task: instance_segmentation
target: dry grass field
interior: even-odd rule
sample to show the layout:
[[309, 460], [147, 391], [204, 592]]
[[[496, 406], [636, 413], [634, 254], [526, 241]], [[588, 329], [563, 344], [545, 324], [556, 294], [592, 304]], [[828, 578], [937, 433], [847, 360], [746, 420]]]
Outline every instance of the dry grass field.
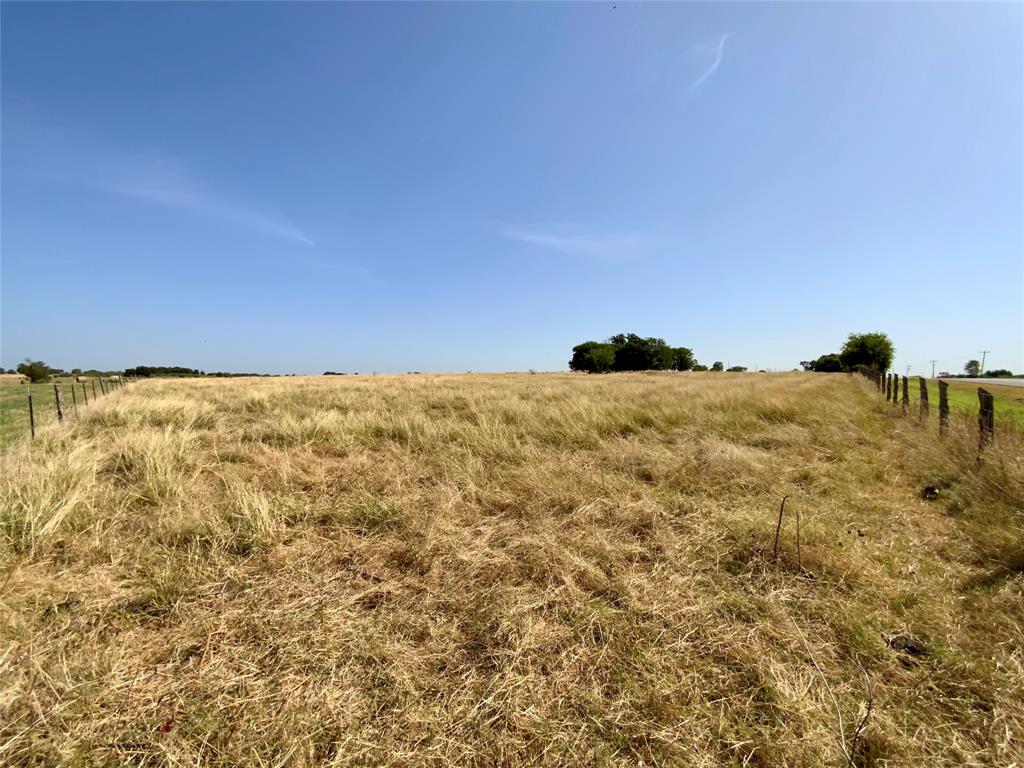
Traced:
[[[310, 766], [314, 765], [1009, 766], [1024, 763], [1024, 437], [1005, 429], [978, 464], [976, 434], [965, 416], [944, 439], [883, 402], [867, 382], [841, 374], [562, 375], [561, 374], [145, 381], [105, 398], [64, 429], [53, 427], [4, 455], [0, 497], [0, 763], [7, 765]], [[777, 510], [789, 495], [777, 559], [772, 554]], [[922, 498], [925, 485], [938, 488], [938, 499]]]

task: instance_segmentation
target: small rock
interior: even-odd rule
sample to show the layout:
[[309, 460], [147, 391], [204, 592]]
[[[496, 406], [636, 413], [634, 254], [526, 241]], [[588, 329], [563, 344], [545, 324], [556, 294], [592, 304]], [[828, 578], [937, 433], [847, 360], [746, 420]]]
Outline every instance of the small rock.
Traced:
[[939, 498], [939, 491], [937, 487], [930, 485], [923, 487], [921, 494], [921, 497], [926, 500], [935, 500]]
[[901, 633], [892, 635], [886, 638], [887, 645], [894, 650], [899, 651], [903, 651], [914, 656], [920, 656], [926, 654], [927, 650], [924, 644], [916, 638], [910, 635]]

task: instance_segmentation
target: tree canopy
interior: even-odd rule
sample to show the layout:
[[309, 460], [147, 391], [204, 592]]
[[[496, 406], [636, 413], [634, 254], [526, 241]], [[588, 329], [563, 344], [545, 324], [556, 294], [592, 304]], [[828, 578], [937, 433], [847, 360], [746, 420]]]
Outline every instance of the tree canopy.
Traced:
[[27, 358], [24, 362], [19, 364], [16, 369], [17, 373], [24, 375], [33, 383], [49, 381], [52, 375], [61, 373], [62, 371], [52, 368], [42, 361], [35, 361]]
[[844, 370], [839, 354], [827, 354], [821, 356], [815, 360], [809, 361], [801, 361], [801, 365], [805, 371], [824, 372], [840, 372]]
[[895, 355], [895, 348], [887, 334], [880, 332], [870, 332], [868, 333], [850, 333], [840, 352], [824, 354], [813, 360], [802, 361], [801, 365], [805, 371], [828, 372], [839, 372], [870, 371], [883, 372], [890, 369]]
[[586, 341], [573, 347], [569, 370], [596, 373], [616, 371], [668, 370], [690, 370], [696, 363], [692, 350], [685, 347], [671, 347], [662, 338], [650, 337], [645, 338], [633, 333], [617, 334], [602, 342]]
[[886, 371], [891, 367], [895, 353], [894, 345], [886, 334], [879, 332], [872, 332], [859, 334], [851, 333], [839, 354], [844, 370], [852, 370], [856, 367], [860, 366], [879, 371]]
[[241, 373], [222, 371], [214, 371], [208, 372], [198, 369], [193, 369], [182, 366], [155, 366], [142, 365], [132, 368], [128, 368], [124, 370], [125, 375], [143, 378], [150, 377], [239, 377], [266, 376], [269, 374], [251, 373]]

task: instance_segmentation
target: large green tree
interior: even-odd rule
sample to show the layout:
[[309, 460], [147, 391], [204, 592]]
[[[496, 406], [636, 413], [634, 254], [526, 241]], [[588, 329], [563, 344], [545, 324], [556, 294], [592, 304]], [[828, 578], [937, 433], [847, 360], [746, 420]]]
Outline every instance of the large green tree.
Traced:
[[679, 371], [684, 371], [691, 370], [697, 362], [691, 349], [684, 347], [677, 347], [672, 350], [672, 369]]
[[891, 367], [895, 353], [895, 348], [892, 342], [886, 334], [881, 332], [871, 332], [858, 334], [851, 333], [839, 354], [840, 361], [844, 370], [851, 371], [859, 366], [878, 371], [886, 371]]
[[614, 344], [588, 341], [574, 347], [572, 357], [569, 363], [570, 370], [592, 373], [602, 373], [614, 370], [616, 348]]
[[981, 373], [981, 362], [975, 359], [971, 359], [965, 364], [964, 369], [967, 376], [972, 377], [978, 377]]
[[27, 376], [32, 383], [49, 381], [51, 376], [57, 370], [51, 368], [41, 361], [34, 361], [27, 358], [24, 362], [18, 365], [16, 370], [20, 374]]

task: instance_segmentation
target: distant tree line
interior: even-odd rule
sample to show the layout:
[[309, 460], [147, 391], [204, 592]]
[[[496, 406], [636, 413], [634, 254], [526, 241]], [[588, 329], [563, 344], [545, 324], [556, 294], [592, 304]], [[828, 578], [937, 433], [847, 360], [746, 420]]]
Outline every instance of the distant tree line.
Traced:
[[995, 369], [982, 372], [981, 367], [981, 363], [975, 359], [971, 359], [964, 365], [964, 376], [969, 377], [1000, 378], [1010, 378], [1015, 376], [1009, 369]]
[[[669, 346], [663, 339], [654, 337], [642, 337], [636, 334], [615, 334], [603, 342], [585, 341], [573, 347], [569, 368], [573, 371], [596, 373], [655, 370], [698, 371], [708, 371], [708, 367], [699, 364], [690, 348]], [[723, 362], [714, 362], [710, 371], [724, 371]], [[746, 371], [743, 366], [733, 366], [729, 371]]]
[[850, 333], [840, 352], [824, 354], [813, 360], [801, 361], [800, 365], [805, 371], [826, 372], [884, 372], [890, 369], [895, 355], [895, 347], [887, 335], [881, 332], [860, 333]]
[[[824, 354], [813, 360], [805, 360], [800, 363], [805, 371], [826, 372], [856, 372], [883, 373], [891, 368], [896, 350], [887, 334], [879, 332], [859, 334], [851, 333], [839, 353]], [[980, 361], [971, 358], [965, 365], [963, 374], [949, 376], [953, 378], [960, 377], [1006, 378], [1015, 377], [1011, 370], [1005, 369], [995, 369], [982, 372]]]
[[237, 377], [268, 376], [271, 374], [251, 373], [240, 373], [220, 371], [211, 372], [179, 366], [153, 366], [141, 365], [133, 368], [128, 368], [124, 370], [125, 375], [143, 378], [152, 377]]
[[12, 370], [0, 369], [0, 373], [16, 373], [26, 376], [32, 383], [47, 382], [55, 377], [74, 376], [105, 377], [123, 375], [145, 378], [165, 376], [170, 377], [229, 377], [252, 376], [270, 376], [268, 374], [222, 372], [224, 371], [211, 372], [179, 366], [137, 366], [123, 371], [73, 368], [69, 371], [48, 365], [44, 361], [27, 359]]
[[179, 377], [192, 376], [201, 376], [205, 375], [205, 371], [179, 366], [153, 366], [141, 365], [133, 368], [129, 368], [125, 370], [125, 375], [140, 377], [169, 376]]
[[0, 366], [0, 374], [9, 373], [15, 373], [23, 375], [32, 383], [49, 382], [53, 377], [72, 376], [88, 376], [92, 377], [120, 375], [121, 371], [103, 371], [96, 369], [88, 369], [74, 368], [69, 371], [48, 365], [43, 361], [27, 359], [12, 369], [5, 369]]

